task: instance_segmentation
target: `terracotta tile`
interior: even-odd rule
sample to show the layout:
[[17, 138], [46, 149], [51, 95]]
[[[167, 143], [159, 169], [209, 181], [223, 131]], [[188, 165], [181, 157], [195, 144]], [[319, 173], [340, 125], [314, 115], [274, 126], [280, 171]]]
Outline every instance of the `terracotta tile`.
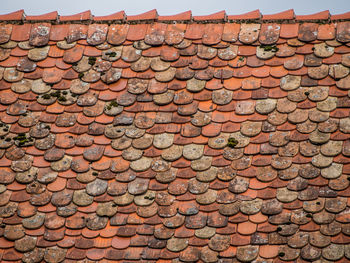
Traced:
[[[167, 27], [165, 35], [165, 41], [168, 45], [181, 44], [179, 43], [183, 40], [187, 25], [185, 24], [169, 24]], [[191, 14], [190, 15], [191, 17]]]
[[280, 33], [280, 27], [282, 27], [278, 24], [262, 24], [260, 32], [259, 41], [261, 43], [265, 45], [269, 45], [274, 44], [276, 43], [279, 37]]
[[228, 20], [252, 20], [259, 19], [261, 18], [261, 14], [259, 9], [243, 14], [239, 15], [228, 15]]
[[87, 258], [91, 259], [92, 260], [100, 260], [104, 257], [105, 253], [105, 250], [103, 249], [93, 248], [95, 249], [90, 249], [86, 251], [86, 254]]
[[128, 40], [135, 41], [144, 39], [145, 33], [146, 35], [147, 28], [147, 24], [137, 24], [135, 25], [130, 25], [128, 29], [126, 39]]
[[314, 20], [326, 20], [330, 18], [330, 15], [328, 10], [326, 10], [321, 12], [309, 15], [298, 15], [296, 16], [296, 20], [309, 20], [307, 21]]
[[103, 43], [106, 39], [108, 29], [108, 25], [106, 24], [90, 24], [88, 30], [87, 42], [91, 45], [95, 46]]
[[10, 40], [10, 38], [12, 31], [12, 25], [10, 24], [4, 24], [6, 25], [1, 25], [0, 30], [0, 42], [1, 44], [6, 43]]
[[[70, 24], [68, 30], [66, 38], [67, 43], [71, 43], [82, 39], [86, 39], [87, 36], [88, 26], [79, 24]], [[76, 17], [79, 19], [80, 17], [81, 16]]]
[[291, 9], [277, 13], [268, 15], [264, 15], [262, 16], [262, 20], [285, 20], [294, 19], [295, 17], [294, 10], [292, 9]]
[[209, 15], [198, 16], [194, 16], [193, 19], [195, 21], [204, 21], [211, 20], [216, 21], [221, 20], [221, 21], [225, 20], [226, 16], [226, 15], [225, 11], [219, 11], [219, 12]]
[[64, 40], [68, 32], [69, 26], [70, 25], [61, 24], [63, 25], [53, 25], [51, 26], [50, 35], [50, 40], [55, 41], [60, 41]]
[[29, 44], [35, 46], [43, 46], [47, 45], [49, 40], [50, 30], [51, 24], [47, 23], [36, 23], [38, 24], [33, 24], [31, 29], [29, 41]]
[[157, 9], [154, 9], [147, 12], [141, 14], [129, 16], [127, 16], [127, 21], [135, 21], [152, 20], [156, 20], [158, 18], [158, 14], [156, 10]]
[[241, 235], [237, 233], [232, 235], [231, 236], [231, 245], [234, 246], [239, 246], [246, 245], [250, 244], [250, 236], [247, 236]]
[[295, 23], [296, 24], [281, 24], [281, 28], [280, 35], [281, 38], [294, 38], [298, 36], [299, 24]]
[[[224, 27], [222, 24], [208, 24], [205, 26], [204, 33], [202, 39], [203, 43], [207, 45], [211, 45], [219, 43], [221, 40]], [[223, 14], [225, 17], [225, 15], [224, 11], [220, 13]]]
[[59, 19], [61, 22], [68, 21], [79, 21], [90, 20], [92, 18], [91, 11], [89, 10], [83, 12], [71, 15], [64, 16], [60, 16]]
[[148, 27], [145, 37], [145, 43], [151, 45], [157, 46], [162, 44], [164, 42], [165, 38], [165, 33], [167, 28], [167, 24], [157, 23]]
[[195, 39], [201, 39], [204, 33], [205, 25], [203, 24], [189, 24], [187, 27], [185, 34], [185, 38], [188, 39], [194, 40]]
[[259, 255], [264, 258], [275, 258], [278, 254], [279, 250], [279, 246], [273, 245], [267, 245], [263, 246], [260, 246], [259, 251]]
[[63, 61], [71, 64], [79, 61], [82, 57], [84, 51], [84, 47], [79, 45], [76, 45], [75, 47], [67, 51], [66, 50], [63, 57]]
[[333, 24], [328, 24], [326, 25], [319, 25], [318, 30], [318, 39], [321, 40], [330, 40], [335, 38], [335, 25]]
[[95, 21], [103, 21], [120, 20], [125, 20], [126, 16], [124, 11], [121, 11], [114, 13], [110, 15], [100, 16], [94, 16], [93, 19]]
[[191, 20], [192, 16], [192, 12], [190, 11], [184, 11], [186, 12], [179, 13], [179, 14], [163, 16], [158, 16], [158, 21], [182, 21]]
[[317, 39], [318, 27], [318, 25], [314, 23], [304, 23], [299, 26], [298, 39], [302, 41], [309, 42], [314, 40]]
[[29, 39], [31, 24], [24, 24], [22, 25], [13, 25], [12, 29], [11, 40], [16, 41], [24, 41], [29, 40]]
[[43, 72], [43, 77], [42, 75], [43, 81], [45, 81], [47, 83], [58, 83], [61, 79], [63, 75], [64, 71], [61, 70], [57, 68], [45, 68]]
[[337, 32], [336, 39], [341, 42], [348, 42], [350, 38], [349, 35], [349, 29], [348, 31], [349, 26], [349, 22], [341, 22], [337, 24]]
[[350, 12], [347, 12], [345, 13], [333, 15], [331, 15], [331, 20], [346, 19], [350, 16], [349, 15]]
[[29, 21], [57, 21], [58, 17], [58, 12], [56, 11], [54, 11], [52, 12], [40, 15], [26, 15], [26, 20]]

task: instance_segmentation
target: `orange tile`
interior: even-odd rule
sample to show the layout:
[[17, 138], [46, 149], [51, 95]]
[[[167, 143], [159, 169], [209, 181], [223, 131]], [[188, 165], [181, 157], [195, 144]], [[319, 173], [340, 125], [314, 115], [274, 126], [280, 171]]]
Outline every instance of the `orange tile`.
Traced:
[[145, 24], [134, 24], [136, 25], [131, 25], [129, 26], [127, 34], [126, 39], [132, 41], [136, 41], [144, 39], [145, 33], [146, 35], [147, 27], [149, 25]]
[[194, 40], [197, 39], [201, 39], [203, 35], [205, 27], [205, 25], [204, 24], [200, 24], [192, 23], [194, 24], [189, 24], [185, 33], [185, 38]]
[[51, 68], [46, 68], [44, 69], [42, 78], [44, 82], [49, 83], [53, 83], [51, 84], [57, 83], [61, 80], [63, 75], [64, 71], [59, 69], [55, 67]]
[[126, 39], [128, 33], [129, 27], [129, 25], [127, 24], [112, 24], [114, 25], [110, 25], [108, 32], [107, 39], [108, 43], [115, 45], [119, 45], [123, 43]]
[[252, 70], [252, 75], [255, 77], [261, 78], [268, 77], [270, 73], [270, 68], [271, 67], [265, 66], [257, 68], [256, 68]]
[[64, 40], [67, 35], [69, 27], [69, 25], [67, 24], [60, 24], [56, 25], [52, 25], [51, 27], [50, 34], [50, 40], [55, 41], [60, 41]]
[[260, 212], [258, 213], [253, 215], [249, 215], [249, 220], [254, 223], [259, 224], [266, 222], [268, 220], [268, 216], [264, 215]]
[[115, 13], [114, 13], [110, 15], [102, 16], [94, 16], [93, 19], [95, 21], [104, 21], [119, 20], [123, 20], [127, 17], [126, 16], [124, 11], [120, 11]]
[[313, 14], [307, 15], [296, 15], [296, 20], [308, 20], [306, 21], [315, 20], [328, 20], [330, 18], [330, 14], [328, 10], [327, 10]]
[[247, 221], [248, 222], [239, 223], [237, 228], [237, 232], [243, 235], [249, 235], [253, 234], [256, 230], [257, 229], [257, 225], [254, 223]]
[[54, 182], [47, 185], [47, 189], [52, 192], [56, 192], [64, 190], [66, 187], [67, 179], [59, 177], [58, 176]]
[[109, 124], [113, 122], [114, 118], [115, 117], [104, 115], [105, 114], [101, 115], [97, 117], [96, 116], [96, 120], [95, 118], [96, 122], [103, 124]]
[[329, 40], [334, 39], [336, 34], [335, 29], [335, 24], [326, 24], [324, 25], [319, 25], [318, 30], [318, 34], [317, 38], [320, 40]]
[[192, 12], [190, 11], [184, 11], [186, 12], [179, 13], [179, 14], [163, 16], [158, 16], [158, 21], [182, 21], [191, 20], [192, 14]]
[[295, 17], [294, 10], [292, 9], [291, 9], [277, 13], [268, 15], [263, 15], [262, 18], [264, 20], [285, 20], [294, 19]]
[[[203, 38], [202, 37], [203, 44], [210, 45], [216, 44], [220, 42], [221, 40], [222, 35], [224, 26], [223, 24], [208, 24], [210, 23], [206, 24], [204, 31]], [[218, 16], [216, 16], [217, 18], [223, 15], [225, 16], [225, 12], [223, 11], [215, 14]]]
[[169, 24], [166, 31], [165, 36], [165, 42], [169, 45], [179, 44], [183, 39], [184, 37], [184, 33], [186, 29], [187, 25], [185, 24]]
[[236, 246], [240, 246], [249, 245], [250, 243], [250, 236], [248, 235], [241, 235], [237, 233], [232, 235], [231, 236], [231, 245]]
[[88, 20], [92, 18], [91, 11], [89, 10], [83, 12], [71, 15], [64, 16], [60, 16], [59, 18], [61, 22], [68, 21], [81, 21]]
[[274, 258], [278, 255], [279, 249], [280, 246], [276, 245], [263, 245], [259, 247], [259, 255], [263, 258]]
[[238, 36], [240, 29], [240, 24], [236, 23], [225, 23], [223, 31], [222, 38], [223, 41], [232, 42], [236, 42], [238, 38]]
[[247, 20], [245, 19], [252, 20], [259, 19], [261, 18], [261, 14], [259, 9], [257, 9], [255, 10], [250, 12], [244, 13], [246, 14], [234, 15], [228, 15], [228, 20]]
[[39, 156], [35, 157], [33, 162], [33, 166], [42, 168], [44, 167], [48, 167], [50, 166], [50, 162], [47, 162], [44, 158], [43, 156]]
[[135, 21], [152, 20], [156, 20], [158, 18], [158, 14], [156, 9], [154, 9], [149, 11], [148, 11], [144, 13], [136, 15], [133, 15], [127, 16], [127, 21]]
[[288, 74], [288, 70], [286, 70], [283, 66], [279, 66], [277, 67], [271, 67], [270, 70], [270, 74], [271, 76], [276, 78], [280, 78]]
[[299, 24], [295, 23], [296, 24], [281, 24], [281, 28], [280, 35], [281, 38], [288, 38], [286, 39], [294, 38], [298, 36], [298, 32]]
[[11, 40], [16, 41], [24, 41], [29, 40], [29, 39], [31, 24], [24, 24], [22, 25], [13, 25], [12, 29]]
[[27, 15], [26, 18], [27, 21], [56, 21], [58, 18], [58, 12], [56, 11], [54, 11], [52, 12], [40, 15]]
[[62, 105], [57, 102], [54, 103], [54, 104], [47, 106], [47, 112], [50, 113], [63, 113], [64, 111], [65, 106]]
[[[98, 237], [94, 239], [94, 246], [97, 248], [107, 248], [111, 246], [112, 242], [112, 238], [110, 238]], [[105, 229], [111, 230], [111, 229], [106, 227]], [[113, 232], [112, 230], [111, 232]]]
[[248, 90], [257, 89], [260, 87], [261, 83], [261, 79], [258, 79], [254, 77], [248, 77], [250, 78], [245, 78], [242, 82], [242, 89]]

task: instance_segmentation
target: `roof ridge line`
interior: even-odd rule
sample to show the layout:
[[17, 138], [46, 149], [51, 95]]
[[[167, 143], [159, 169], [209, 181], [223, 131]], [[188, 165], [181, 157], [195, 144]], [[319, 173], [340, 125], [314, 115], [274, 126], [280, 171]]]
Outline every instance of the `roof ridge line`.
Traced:
[[245, 13], [236, 15], [228, 15], [225, 10], [207, 15], [201, 15], [193, 16], [191, 10], [172, 15], [168, 15], [160, 16], [155, 8], [151, 10], [137, 15], [126, 15], [125, 11], [119, 11], [110, 15], [98, 16], [94, 16], [90, 10], [84, 11], [76, 14], [68, 15], [59, 15], [57, 11], [53, 11], [48, 13], [37, 15], [26, 15], [23, 9], [9, 13], [0, 15], [0, 22], [23, 23], [27, 22], [31, 23], [36, 22], [48, 22], [61, 24], [68, 23], [100, 23], [107, 22], [111, 23], [115, 22], [122, 23], [130, 23], [134, 24], [141, 23], [158, 22], [169, 23], [173, 22], [190, 23], [203, 23], [226, 22], [246, 22], [269, 23], [273, 22], [284, 23], [322, 22], [326, 21], [330, 22], [335, 21], [346, 21], [350, 20], [350, 11], [340, 14], [333, 15], [327, 10], [312, 14], [306, 15], [296, 15], [293, 9], [291, 9], [272, 14], [262, 14], [259, 9]]

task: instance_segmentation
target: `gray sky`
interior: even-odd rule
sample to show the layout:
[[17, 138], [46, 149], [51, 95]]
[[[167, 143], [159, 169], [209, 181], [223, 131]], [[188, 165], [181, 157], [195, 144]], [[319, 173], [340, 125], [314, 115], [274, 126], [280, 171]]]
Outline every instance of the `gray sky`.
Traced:
[[50, 0], [0, 0], [0, 14], [12, 12], [20, 9], [24, 9], [26, 14], [31, 15], [36, 15], [58, 10], [60, 15], [69, 15], [88, 10], [90, 9], [94, 15], [106, 15], [123, 10], [129, 15], [139, 14], [150, 10], [156, 8], [160, 15], [169, 15], [191, 10], [193, 15], [204, 15], [213, 13], [222, 10], [226, 10], [227, 14], [240, 14], [258, 9], [264, 14], [271, 14], [287, 10], [293, 8], [296, 14], [310, 14], [326, 10], [330, 10], [331, 14], [335, 14], [344, 13], [350, 11], [350, 0], [171, 0], [173, 1], [165, 0]]

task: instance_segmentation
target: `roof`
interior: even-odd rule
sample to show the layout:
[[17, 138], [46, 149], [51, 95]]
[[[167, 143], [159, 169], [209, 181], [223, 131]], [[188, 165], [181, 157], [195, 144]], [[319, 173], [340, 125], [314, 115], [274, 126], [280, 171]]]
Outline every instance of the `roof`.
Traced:
[[94, 17], [89, 11], [70, 16], [58, 16], [57, 12], [36, 16], [27, 16], [21, 11], [0, 16], [0, 189], [0, 262], [20, 261], [33, 262], [119, 261], [124, 262], [291, 262], [348, 262], [350, 258], [350, 98], [350, 13], [331, 15], [327, 11], [307, 16], [296, 16], [292, 10], [272, 15], [261, 15], [258, 10], [242, 15], [226, 15], [224, 11], [208, 16], [193, 16], [188, 12], [172, 16], [159, 16], [155, 10], [137, 16], [126, 16], [124, 12], [102, 17]]

